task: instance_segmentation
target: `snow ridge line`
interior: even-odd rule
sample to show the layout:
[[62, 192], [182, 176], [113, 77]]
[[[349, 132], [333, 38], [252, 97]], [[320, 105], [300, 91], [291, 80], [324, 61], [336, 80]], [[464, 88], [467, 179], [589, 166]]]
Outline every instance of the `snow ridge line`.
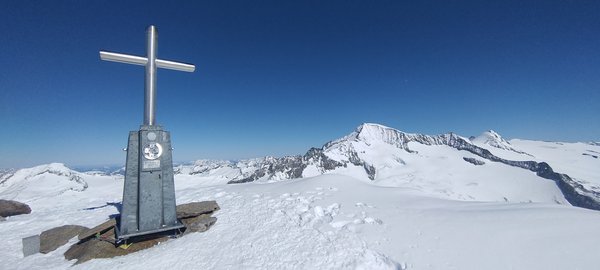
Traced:
[[443, 143], [458, 150], [464, 150], [491, 161], [498, 162], [511, 166], [517, 167], [529, 170], [536, 173], [540, 177], [554, 181], [569, 203], [578, 207], [600, 211], [600, 193], [587, 189], [566, 174], [555, 172], [547, 162], [525, 161], [516, 161], [503, 159], [492, 154], [489, 150], [478, 147], [455, 135], [450, 133], [439, 136]]

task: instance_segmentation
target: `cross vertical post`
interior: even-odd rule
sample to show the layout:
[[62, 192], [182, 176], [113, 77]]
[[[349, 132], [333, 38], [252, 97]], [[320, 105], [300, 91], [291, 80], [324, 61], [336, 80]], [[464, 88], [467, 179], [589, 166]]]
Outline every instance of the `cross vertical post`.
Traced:
[[148, 125], [150, 126], [155, 125], [155, 114], [156, 92], [156, 62], [155, 64], [157, 49], [157, 42], [158, 34], [156, 30], [155, 26], [152, 25], [147, 28], [146, 32], [147, 36], [147, 57], [148, 61], [145, 68], [146, 69], [145, 78], [145, 85], [144, 120], [144, 125]]

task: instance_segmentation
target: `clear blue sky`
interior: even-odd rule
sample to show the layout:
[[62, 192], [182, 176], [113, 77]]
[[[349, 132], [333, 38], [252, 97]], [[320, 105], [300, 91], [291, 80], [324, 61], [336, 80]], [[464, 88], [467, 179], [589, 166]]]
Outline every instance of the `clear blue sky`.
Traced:
[[158, 57], [197, 64], [196, 73], [158, 70], [157, 122], [172, 132], [175, 161], [184, 161], [204, 158], [235, 159], [273, 155], [301, 154], [311, 147], [345, 135], [364, 122], [376, 122], [409, 132], [435, 134], [453, 131], [465, 136], [475, 135], [492, 128], [505, 137], [565, 141], [600, 141], [600, 1], [432, 1], [309, 1], [177, 1], [173, 4], [166, 1], [11, 1], [1, 1], [0, 17], [0, 168], [21, 167], [51, 162], [61, 162], [71, 165], [124, 164], [128, 131], [137, 129], [143, 120], [144, 67], [99, 61], [98, 50], [105, 50], [141, 55], [145, 55], [145, 27], [153, 23], [159, 30]]

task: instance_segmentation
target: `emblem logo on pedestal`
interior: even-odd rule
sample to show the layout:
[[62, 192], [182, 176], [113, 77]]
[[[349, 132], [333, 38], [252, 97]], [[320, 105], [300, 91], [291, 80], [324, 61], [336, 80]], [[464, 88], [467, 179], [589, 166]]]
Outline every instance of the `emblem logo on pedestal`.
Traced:
[[143, 150], [144, 156], [145, 158], [150, 160], [154, 160], [158, 158], [162, 155], [163, 150], [162, 146], [158, 143], [150, 143], [146, 145]]

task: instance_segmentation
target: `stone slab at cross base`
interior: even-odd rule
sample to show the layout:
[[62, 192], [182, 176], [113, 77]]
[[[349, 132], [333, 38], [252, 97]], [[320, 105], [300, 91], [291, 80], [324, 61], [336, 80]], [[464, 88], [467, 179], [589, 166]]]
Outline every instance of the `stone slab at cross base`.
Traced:
[[194, 202], [178, 205], [177, 204], [176, 210], [177, 214], [177, 218], [181, 219], [184, 218], [199, 216], [199, 215], [211, 213], [220, 209], [216, 201], [204, 201], [200, 202]]
[[80, 233], [88, 230], [88, 228], [86, 227], [75, 225], [66, 225], [54, 228], [45, 231], [41, 233], [40, 238], [40, 253], [45, 254], [51, 252], [64, 245], [72, 238], [79, 235]]
[[107, 231], [114, 228], [116, 225], [116, 220], [113, 218], [105, 222], [79, 234], [78, 238], [79, 240], [83, 240], [89, 238], [94, 237], [98, 234], [102, 234]]
[[[80, 241], [70, 247], [64, 255], [67, 260], [77, 260], [76, 264], [82, 263], [89, 260], [97, 258], [110, 258], [129, 254], [134, 252], [152, 247], [159, 243], [169, 240], [170, 238], [165, 236], [154, 238], [149, 238], [134, 242], [126, 249], [117, 248], [114, 243], [115, 237], [115, 230], [110, 229], [115, 227], [115, 220], [109, 220], [100, 225], [81, 233], [79, 237]], [[211, 216], [215, 211], [221, 209], [215, 201], [208, 201], [206, 202], [195, 202], [184, 204], [177, 206], [177, 216], [186, 216], [180, 220], [186, 227], [183, 235], [195, 232], [204, 232], [214, 225], [217, 219]], [[98, 233], [100, 237], [92, 237], [97, 235]]]
[[[154, 238], [139, 242], [134, 243], [126, 249], [124, 249], [117, 247], [111, 242], [101, 240], [97, 238], [88, 238], [88, 240], [83, 240], [73, 245], [65, 252], [64, 257], [68, 260], [77, 260], [75, 264], [79, 264], [92, 259], [101, 258], [109, 258], [126, 255], [135, 252], [152, 247], [162, 242], [169, 240], [169, 237], [160, 237], [158, 238]], [[115, 238], [114, 230], [108, 230], [100, 236], [103, 238]]]

